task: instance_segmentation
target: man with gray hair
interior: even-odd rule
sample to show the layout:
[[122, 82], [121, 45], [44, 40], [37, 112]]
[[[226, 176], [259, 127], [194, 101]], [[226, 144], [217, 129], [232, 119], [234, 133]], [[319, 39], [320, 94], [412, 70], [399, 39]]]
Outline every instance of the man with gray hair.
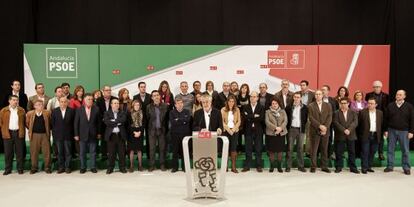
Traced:
[[281, 101], [281, 106], [279, 106], [283, 109], [287, 106], [292, 104], [293, 102], [293, 92], [289, 90], [289, 86], [290, 86], [289, 80], [285, 79], [281, 81], [281, 87], [282, 87], [280, 91], [275, 94], [275, 97]]
[[217, 100], [215, 103], [215, 108], [219, 110], [219, 111], [224, 107], [226, 102], [229, 95], [233, 95], [232, 94], [230, 91], [230, 83], [226, 81], [224, 81], [222, 87], [223, 90], [220, 94], [219, 92]]
[[[373, 91], [371, 92], [366, 94], [365, 100], [367, 101], [371, 98], [375, 98], [377, 105], [376, 109], [378, 109], [385, 113], [385, 109], [386, 109], [390, 101], [389, 99], [389, 95], [386, 93], [382, 91], [382, 89], [383, 85], [381, 81], [377, 80], [373, 82]], [[383, 154], [384, 143], [384, 139], [382, 137], [379, 141], [378, 148], [378, 156], [380, 160], [384, 160], [385, 158]], [[381, 134], [383, 133], [382, 131]]]
[[396, 101], [389, 104], [386, 110], [386, 123], [388, 127], [383, 135], [388, 138], [387, 166], [384, 170], [384, 172], [392, 172], [394, 165], [394, 158], [396, 142], [398, 141], [400, 145], [402, 154], [402, 167], [405, 175], [411, 175], [410, 171], [409, 146], [409, 141], [413, 138], [414, 130], [414, 108], [412, 104], [405, 101], [406, 96], [406, 92], [403, 90], [398, 90], [395, 97]]
[[184, 105], [184, 109], [186, 109], [191, 112], [193, 107], [194, 100], [194, 96], [190, 93], [188, 93], [188, 85], [187, 81], [182, 81], [180, 84], [180, 88], [181, 92], [180, 93], [176, 95], [175, 99], [181, 99]]
[[212, 106], [212, 98], [209, 94], [204, 94], [202, 97], [202, 109], [197, 110], [194, 114], [193, 130], [195, 131], [199, 131], [203, 129], [205, 129], [209, 131], [217, 131], [217, 134], [220, 135], [222, 131], [223, 127], [221, 112], [217, 109], [213, 107]]

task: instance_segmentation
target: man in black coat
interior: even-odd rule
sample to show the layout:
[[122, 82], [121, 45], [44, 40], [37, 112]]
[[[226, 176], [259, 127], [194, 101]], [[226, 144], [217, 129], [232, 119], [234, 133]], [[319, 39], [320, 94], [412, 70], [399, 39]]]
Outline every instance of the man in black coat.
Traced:
[[70, 164], [72, 156], [71, 152], [72, 148], [72, 141], [74, 138], [74, 126], [75, 110], [68, 107], [68, 100], [66, 96], [64, 96], [59, 98], [59, 105], [61, 106], [52, 110], [51, 122], [52, 134], [54, 142], [57, 146], [58, 156], [58, 174], [65, 172], [67, 173], [71, 173]]
[[[111, 87], [106, 85], [102, 88], [103, 92], [103, 96], [97, 99], [96, 101], [96, 105], [99, 109], [101, 119], [102, 118], [104, 117], [104, 113], [107, 111], [111, 109], [110, 102], [117, 97], [111, 96], [112, 92]], [[100, 149], [101, 157], [102, 160], [106, 160], [107, 158], [107, 144], [105, 139], [101, 139], [100, 141], [101, 143], [99, 149]], [[104, 135], [106, 127], [104, 122], [102, 120], [101, 122], [100, 130]]]
[[104, 122], [106, 126], [105, 134], [104, 138], [107, 142], [108, 150], [108, 166], [106, 174], [112, 174], [115, 164], [116, 155], [118, 156], [120, 173], [126, 173], [125, 164], [125, 142], [127, 138], [127, 133], [125, 128], [127, 119], [127, 112], [119, 110], [119, 100], [114, 98], [111, 102], [111, 110], [106, 111], [104, 114]]
[[76, 110], [74, 125], [74, 130], [75, 140], [79, 141], [80, 145], [80, 156], [81, 166], [80, 173], [83, 174], [86, 172], [86, 154], [88, 151], [90, 155], [91, 165], [91, 172], [96, 173], [96, 152], [97, 140], [101, 138], [101, 123], [102, 119], [99, 110], [97, 106], [93, 105], [93, 98], [92, 94], [86, 94], [84, 98], [84, 105]]
[[265, 109], [262, 105], [258, 103], [258, 99], [259, 94], [253, 90], [250, 95], [250, 104], [244, 106], [242, 111], [242, 115], [244, 119], [245, 138], [246, 158], [243, 170], [241, 171], [244, 172], [249, 171], [252, 159], [253, 146], [255, 147], [256, 165], [256, 170], [259, 172], [263, 172], [262, 150], [263, 146], [263, 133], [265, 113]]
[[226, 81], [226, 82], [223, 83], [222, 87], [223, 91], [219, 93], [214, 107], [220, 111], [225, 105], [225, 104], [227, 100], [228, 96], [232, 94], [230, 91], [230, 83]]
[[[369, 93], [366, 94], [365, 99], [367, 101], [371, 98], [375, 98], [377, 104], [376, 109], [378, 109], [385, 113], [388, 105], [390, 103], [390, 99], [388, 94], [382, 91], [382, 87], [383, 85], [381, 81], [378, 80], [373, 82], [373, 91]], [[382, 136], [378, 144], [378, 158], [381, 160], [385, 160], [384, 153], [384, 139]], [[383, 131], [379, 133], [383, 135]], [[383, 128], [382, 130], [387, 130]]]
[[180, 158], [181, 160], [183, 172], [185, 170], [183, 156], [182, 141], [185, 136], [191, 136], [191, 113], [188, 109], [184, 109], [184, 101], [179, 97], [175, 99], [175, 107], [169, 114], [169, 119], [171, 126], [170, 130], [172, 142], [172, 151], [173, 155], [172, 160], [172, 173], [176, 172], [178, 169], [178, 162]]

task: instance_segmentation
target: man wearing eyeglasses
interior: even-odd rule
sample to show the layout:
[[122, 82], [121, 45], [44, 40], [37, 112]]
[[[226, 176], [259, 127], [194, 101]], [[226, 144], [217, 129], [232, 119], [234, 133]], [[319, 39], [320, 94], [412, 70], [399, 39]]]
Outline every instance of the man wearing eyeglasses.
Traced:
[[[383, 85], [381, 81], [377, 80], [373, 82], [373, 91], [369, 93], [366, 94], [365, 100], [367, 101], [371, 98], [375, 98], [377, 105], [376, 109], [378, 109], [384, 112], [389, 103], [389, 95], [386, 93], [382, 91], [382, 89]], [[379, 141], [378, 148], [378, 156], [380, 160], [384, 160], [385, 158], [383, 154], [384, 143], [384, 139], [382, 137]], [[383, 134], [383, 132], [380, 133]]]

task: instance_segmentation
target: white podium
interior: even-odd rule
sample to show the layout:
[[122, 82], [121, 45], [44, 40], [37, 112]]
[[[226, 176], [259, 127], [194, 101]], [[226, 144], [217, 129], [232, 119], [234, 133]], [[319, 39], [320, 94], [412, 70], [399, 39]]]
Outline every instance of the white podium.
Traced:
[[[217, 136], [216, 132], [203, 131], [199, 132], [193, 132], [193, 135], [185, 137], [182, 142], [183, 146], [183, 152], [185, 165], [187, 185], [187, 198], [192, 199], [205, 198], [220, 199], [224, 199], [225, 183], [225, 177], [227, 166], [229, 142], [227, 137], [223, 136]], [[221, 161], [221, 167], [219, 171], [217, 168], [217, 140], [219, 137], [223, 142]], [[193, 153], [193, 167], [192, 169], [190, 163], [189, 144], [189, 140], [192, 139]]]

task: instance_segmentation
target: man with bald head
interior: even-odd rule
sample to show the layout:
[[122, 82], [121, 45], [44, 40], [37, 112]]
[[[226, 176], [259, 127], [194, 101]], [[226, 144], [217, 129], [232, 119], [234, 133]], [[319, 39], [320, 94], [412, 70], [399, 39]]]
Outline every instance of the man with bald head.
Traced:
[[388, 147], [387, 162], [387, 166], [384, 170], [384, 172], [392, 172], [394, 165], [394, 158], [396, 142], [398, 141], [400, 145], [402, 153], [402, 167], [405, 175], [410, 175], [410, 171], [409, 146], [409, 140], [413, 138], [414, 130], [414, 109], [413, 105], [405, 101], [406, 96], [406, 92], [403, 90], [398, 90], [395, 97], [395, 102], [390, 103], [387, 108], [386, 111], [387, 128], [384, 134], [385, 137], [388, 137]]
[[[369, 93], [366, 94], [365, 100], [367, 101], [371, 98], [375, 98], [377, 105], [376, 109], [380, 109], [383, 113], [387, 107], [389, 103], [389, 95], [386, 93], [382, 91], [382, 89], [383, 85], [381, 81], [377, 80], [373, 82], [373, 91]], [[380, 160], [384, 160], [386, 158], [383, 156], [384, 140], [382, 137], [379, 141], [378, 146], [378, 156]]]

